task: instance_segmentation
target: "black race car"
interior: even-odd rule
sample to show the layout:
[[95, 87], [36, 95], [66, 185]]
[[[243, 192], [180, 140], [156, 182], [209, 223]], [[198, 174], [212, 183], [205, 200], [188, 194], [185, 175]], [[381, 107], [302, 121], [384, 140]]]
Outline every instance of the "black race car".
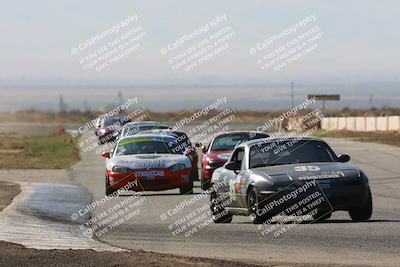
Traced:
[[372, 214], [372, 199], [367, 176], [358, 168], [347, 163], [351, 157], [347, 155], [337, 156], [327, 143], [320, 139], [311, 137], [276, 137], [251, 141], [238, 145], [232, 153], [227, 163], [212, 174], [211, 204], [210, 202], [214, 223], [230, 223], [233, 215], [241, 215], [250, 216], [250, 220], [254, 223], [260, 223], [271, 222], [279, 218], [290, 216], [295, 217], [305, 217], [314, 220], [323, 220], [329, 218], [333, 211], [342, 210], [348, 211], [353, 220], [368, 220]]

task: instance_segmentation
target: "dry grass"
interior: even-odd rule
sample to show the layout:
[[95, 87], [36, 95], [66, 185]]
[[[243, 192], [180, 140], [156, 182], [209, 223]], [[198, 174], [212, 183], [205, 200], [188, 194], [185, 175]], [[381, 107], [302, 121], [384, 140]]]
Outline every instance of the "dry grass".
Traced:
[[14, 136], [0, 135], [0, 169], [68, 169], [79, 160], [79, 151], [75, 144], [71, 141], [72, 139], [66, 135], [38, 136], [30, 136], [26, 137]]

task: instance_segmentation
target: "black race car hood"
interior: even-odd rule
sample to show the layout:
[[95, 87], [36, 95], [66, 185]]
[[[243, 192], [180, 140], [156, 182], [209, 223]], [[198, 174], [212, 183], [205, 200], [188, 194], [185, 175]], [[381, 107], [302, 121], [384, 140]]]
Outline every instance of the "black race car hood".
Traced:
[[252, 169], [252, 172], [256, 175], [264, 178], [273, 182], [293, 181], [300, 180], [330, 179], [336, 178], [347, 177], [355, 177], [359, 175], [359, 169], [349, 164], [342, 163], [336, 162], [326, 162], [322, 163], [309, 163], [293, 164], [272, 166], [268, 167], [264, 167]]

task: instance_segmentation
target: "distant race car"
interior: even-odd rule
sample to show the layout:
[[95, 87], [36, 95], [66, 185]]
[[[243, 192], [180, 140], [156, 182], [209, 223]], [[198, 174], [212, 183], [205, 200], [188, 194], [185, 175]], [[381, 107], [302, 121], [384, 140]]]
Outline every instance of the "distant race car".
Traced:
[[94, 134], [98, 137], [98, 143], [101, 145], [108, 142], [112, 142], [112, 141], [116, 140], [119, 135], [121, 130], [124, 125], [130, 122], [129, 120], [123, 117], [111, 117], [100, 120], [98, 123], [97, 128], [97, 129]]
[[120, 139], [112, 152], [103, 152], [103, 157], [106, 157], [105, 187], [106, 196], [112, 194], [119, 189], [130, 184], [128, 190], [141, 191], [156, 191], [179, 188], [181, 194], [191, 194], [193, 191], [193, 181], [190, 176], [192, 168], [191, 157], [193, 153], [191, 149], [182, 149], [175, 146], [177, 136], [154, 134], [137, 134], [137, 135], [125, 137]]
[[248, 215], [253, 223], [268, 222], [284, 212], [293, 211], [298, 208], [296, 215], [304, 215], [302, 208], [307, 208], [312, 210], [307, 214], [313, 220], [321, 220], [328, 219], [334, 211], [342, 210], [348, 211], [352, 220], [368, 220], [372, 214], [372, 198], [367, 176], [363, 171], [356, 167], [346, 163], [350, 160], [350, 156], [346, 155], [337, 156], [327, 143], [320, 139], [310, 137], [292, 138], [270, 138], [251, 141], [241, 144], [235, 148], [227, 164], [214, 171], [212, 179], [212, 184], [214, 189], [211, 194], [211, 209], [215, 223], [229, 223], [234, 215]]
[[220, 135], [215, 136], [208, 147], [202, 147], [203, 152], [202, 161], [201, 183], [201, 187], [204, 191], [210, 188], [210, 183], [212, 175], [214, 170], [224, 165], [228, 159], [235, 146], [241, 143], [251, 140], [270, 137], [267, 133], [254, 132], [248, 131], [234, 131], [218, 134]]
[[121, 136], [119, 137], [125, 137], [127, 136], [136, 134], [144, 131], [162, 129], [170, 129], [170, 126], [161, 124], [160, 122], [152, 121], [143, 121], [139, 122], [132, 122], [125, 124], [121, 132]]

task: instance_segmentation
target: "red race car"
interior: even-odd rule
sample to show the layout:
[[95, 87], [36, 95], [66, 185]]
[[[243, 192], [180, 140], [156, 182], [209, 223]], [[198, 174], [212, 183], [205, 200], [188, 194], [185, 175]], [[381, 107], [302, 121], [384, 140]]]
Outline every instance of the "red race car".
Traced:
[[105, 144], [105, 143], [114, 141], [119, 135], [122, 128], [126, 123], [131, 122], [127, 119], [122, 117], [110, 117], [102, 120], [100, 120], [100, 124], [96, 126], [98, 128], [95, 133], [95, 134], [98, 138], [98, 144], [101, 145]]
[[187, 147], [177, 147], [177, 137], [172, 135], [150, 134], [137, 134], [137, 135], [125, 137], [118, 140], [113, 152], [104, 152], [102, 156], [106, 158], [106, 174], [105, 181], [106, 187], [105, 191], [106, 195], [114, 194], [117, 190], [122, 188], [135, 191], [155, 191], [179, 188], [181, 194], [191, 194], [193, 191], [193, 181], [191, 175], [192, 167], [191, 158], [194, 153], [194, 149]]
[[268, 133], [264, 133], [249, 131], [237, 131], [231, 132], [222, 133], [218, 135], [213, 139], [208, 147], [202, 146], [203, 153], [202, 160], [201, 187], [204, 191], [210, 188], [210, 183], [212, 175], [215, 169], [221, 167], [225, 164], [236, 145], [250, 140], [265, 138], [269, 137]]

